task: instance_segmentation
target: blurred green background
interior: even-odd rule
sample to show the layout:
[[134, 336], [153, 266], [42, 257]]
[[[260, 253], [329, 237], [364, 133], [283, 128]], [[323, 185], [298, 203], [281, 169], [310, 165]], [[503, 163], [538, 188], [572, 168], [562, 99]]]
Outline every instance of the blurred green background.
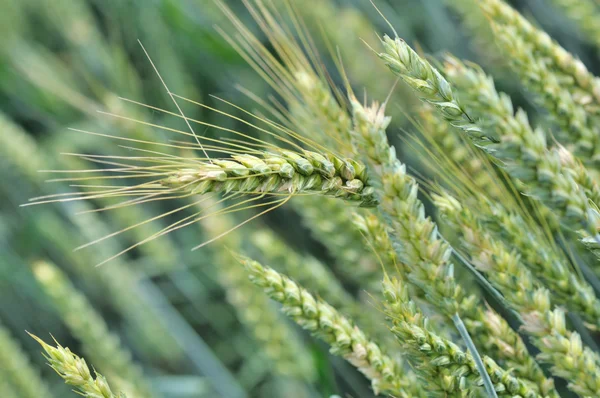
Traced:
[[[97, 336], [97, 325], [84, 322], [74, 334], [72, 324], [83, 318], [78, 298], [50, 298], [31, 273], [32, 265], [37, 260], [50, 260], [66, 273], [78, 291], [85, 296], [144, 372], [159, 397], [326, 396], [333, 394], [366, 397], [371, 395], [367, 382], [348, 365], [329, 356], [327, 349], [290, 324], [318, 373], [313, 384], [284, 374], [264, 354], [264, 345], [247, 326], [235, 305], [235, 283], [222, 282], [221, 248], [217, 243], [194, 253], [189, 250], [206, 238], [206, 230], [192, 225], [130, 252], [102, 266], [93, 266], [142, 238], [135, 230], [76, 252], [75, 247], [170, 209], [169, 205], [150, 204], [122, 211], [76, 214], [92, 208], [88, 203], [72, 202], [20, 208], [29, 198], [72, 190], [66, 182], [47, 183], [48, 175], [37, 170], [83, 168], [80, 160], [59, 153], [127, 153], [115, 141], [67, 130], [73, 128], [160, 142], [175, 138], [166, 132], [98, 114], [99, 109], [182, 128], [178, 120], [118, 100], [120, 96], [174, 111], [172, 103], [136, 41], [142, 41], [173, 92], [209, 105], [220, 106], [211, 93], [251, 110], [256, 105], [236, 89], [237, 83], [265, 99], [272, 91], [217, 32], [215, 24], [228, 31], [229, 22], [212, 0], [0, 0], [0, 324], [20, 346], [55, 397], [69, 396], [69, 389], [45, 364], [38, 345], [26, 335], [25, 329], [49, 341], [49, 334], [78, 354], [101, 351], [108, 342]], [[338, 46], [349, 75], [358, 92], [365, 86], [372, 97], [383, 99], [393, 82], [393, 77], [372, 72], [373, 56], [360, 39], [375, 43], [376, 35], [389, 29], [367, 0], [297, 0], [298, 7], [326, 60], [328, 51], [321, 33]], [[483, 52], [455, 11], [440, 0], [376, 1], [402, 38], [433, 54], [445, 51], [480, 62], [501, 76], [500, 87], [523, 101], [490, 48]], [[577, 28], [544, 0], [511, 3], [550, 32], [561, 43], [597, 72], [598, 52], [578, 33]], [[285, 207], [235, 232], [244, 245], [257, 225], [273, 228], [299, 253], [310, 253], [328, 263], [332, 256], [310, 237], [291, 207]], [[189, 104], [183, 107], [188, 117], [237, 128], [235, 122]], [[227, 4], [258, 33], [241, 0], [227, 0]], [[392, 104], [397, 115], [411, 111], [412, 96], [406, 95], [406, 102]], [[142, 228], [144, 237], [166, 225], [156, 221]], [[81, 334], [97, 339], [98, 347], [84, 347]], [[103, 370], [93, 354], [85, 357]]]

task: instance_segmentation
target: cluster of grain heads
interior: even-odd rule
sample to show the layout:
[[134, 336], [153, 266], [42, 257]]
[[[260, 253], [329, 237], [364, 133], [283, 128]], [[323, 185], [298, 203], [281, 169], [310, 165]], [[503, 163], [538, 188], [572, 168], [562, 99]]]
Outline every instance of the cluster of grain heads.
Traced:
[[437, 109], [449, 123], [459, 128], [471, 138], [475, 144], [488, 150], [491, 155], [506, 163], [507, 171], [516, 179], [531, 183], [527, 186], [531, 194], [556, 211], [563, 225], [575, 230], [583, 229], [593, 236], [596, 232], [596, 227], [589, 215], [589, 207], [585, 194], [573, 180], [568, 172], [562, 172], [562, 164], [558, 153], [547, 151], [544, 134], [539, 130], [531, 131], [525, 112], [520, 111], [514, 116], [511, 103], [506, 96], [499, 96], [490, 84], [490, 79], [454, 60], [445, 70], [455, 80], [461, 79], [464, 84], [477, 82], [477, 90], [473, 90], [469, 106], [485, 106], [485, 112], [477, 122], [459, 102], [449, 82], [432, 66], [415, 52], [403, 40], [384, 37], [385, 52], [380, 55], [390, 68], [395, 73]]
[[117, 394], [113, 393], [105, 377], [96, 371], [94, 371], [95, 376], [93, 376], [85, 360], [72, 352], [68, 348], [56, 343], [56, 347], [49, 345], [35, 335], [30, 335], [43, 347], [48, 364], [56, 371], [58, 375], [64, 379], [66, 384], [70, 385], [77, 389], [77, 393], [84, 397], [95, 398], [126, 398], [127, 396], [121, 392]]
[[[406, 283], [385, 276], [383, 283], [383, 290], [385, 298], [385, 312], [392, 325], [391, 331], [397, 338], [413, 367], [418, 374], [424, 381], [431, 396], [465, 396], [481, 394], [482, 378], [479, 370], [470, 354], [465, 352], [458, 346], [451, 341], [431, 331], [428, 320], [409, 297]], [[511, 397], [518, 396], [531, 398], [540, 397], [539, 391], [512, 375], [510, 371], [502, 369], [490, 357], [484, 357], [485, 370], [489, 374], [495, 391], [499, 397]]]
[[[573, 230], [585, 229], [592, 237], [598, 227], [589, 216], [589, 199], [586, 193], [596, 196], [597, 188], [596, 184], [583, 165], [573, 160], [565, 148], [547, 149], [547, 138], [542, 129], [535, 129], [530, 125], [526, 113], [520, 109], [515, 112], [511, 100], [506, 94], [496, 92], [493, 80], [474, 64], [467, 65], [452, 57], [447, 57], [444, 69], [463, 99], [469, 104], [467, 111], [473, 114], [484, 131], [497, 137], [498, 143], [488, 146], [491, 155], [498, 159], [514, 179], [523, 183], [528, 194], [539, 200], [552, 210], [564, 226]], [[577, 181], [584, 183], [587, 188], [579, 185]]]
[[[405, 270], [407, 280], [421, 290], [429, 302], [441, 313], [456, 323], [457, 328], [461, 329], [461, 316], [469, 324], [476, 328], [478, 333], [474, 336], [479, 346], [488, 346], [493, 344], [490, 340], [498, 341], [504, 338], [509, 341], [520, 341], [519, 337], [514, 333], [509, 332], [504, 336], [499, 335], [497, 330], [481, 330], [493, 325], [482, 322], [483, 312], [477, 311], [478, 301], [474, 296], [467, 296], [454, 277], [453, 264], [449, 261], [453, 250], [438, 234], [435, 223], [426, 217], [423, 204], [418, 198], [418, 186], [415, 180], [406, 173], [405, 166], [396, 159], [394, 148], [388, 144], [385, 130], [390, 120], [383, 114], [383, 108], [376, 105], [367, 108], [354, 99], [352, 103], [354, 124], [353, 141], [359, 152], [364, 154], [366, 163], [372, 172], [370, 180], [376, 191], [382, 212], [386, 215], [393, 232], [393, 238], [397, 243], [395, 248], [401, 265], [400, 269]], [[522, 355], [522, 362], [527, 363], [532, 382], [539, 384], [541, 389], [546, 389], [548, 384], [526, 352], [516, 347], [517, 351]], [[507, 361], [512, 361], [514, 357], [513, 353], [499, 351]]]
[[154, 397], [153, 389], [142, 373], [141, 369], [133, 362], [131, 353], [122, 345], [118, 337], [110, 332], [104, 320], [81, 293], [73, 286], [64, 273], [55, 266], [47, 262], [37, 262], [33, 264], [34, 274], [44, 291], [52, 301], [54, 307], [75, 336], [81, 340], [88, 355], [109, 374], [118, 381], [122, 390], [130, 392], [132, 396], [149, 397]]
[[449, 195], [435, 195], [434, 201], [445, 217], [460, 234], [462, 246], [472, 262], [503, 295], [509, 305], [519, 313], [525, 331], [532, 337], [532, 341], [541, 352], [540, 360], [549, 364], [554, 375], [569, 380], [569, 386], [574, 392], [587, 396], [598, 396], [600, 392], [600, 358], [597, 353], [582, 345], [581, 337], [567, 328], [564, 317], [564, 310], [556, 305], [550, 293], [522, 263], [519, 255], [491, 236], [474, 214]]
[[569, 144], [581, 159], [597, 167], [600, 159], [600, 131], [598, 127], [599, 105], [598, 99], [600, 94], [598, 80], [588, 72], [584, 65], [557, 44], [544, 32], [537, 29], [522, 16], [501, 0], [486, 0], [478, 3], [491, 24], [496, 41], [522, 82], [536, 97], [542, 106], [547, 109], [551, 118], [561, 129], [559, 136], [565, 144]]
[[244, 265], [253, 283], [264, 289], [265, 293], [274, 300], [282, 304], [283, 311], [299, 325], [330, 345], [332, 354], [343, 357], [360, 371], [371, 381], [373, 388], [376, 393], [388, 394], [397, 397], [426, 397], [425, 393], [409, 371], [402, 370], [395, 361], [387, 355], [356, 326], [348, 319], [340, 314], [336, 309], [325, 302], [316, 298], [289, 278], [249, 258], [239, 257], [240, 263]]
[[[9, 391], [13, 392], [12, 397], [19, 398], [50, 398], [52, 396], [48, 387], [43, 381], [40, 376], [29, 361], [26, 354], [4, 326], [0, 323], [0, 390], [7, 398], [11, 397]], [[1, 385], [3, 381], [5, 385]]]

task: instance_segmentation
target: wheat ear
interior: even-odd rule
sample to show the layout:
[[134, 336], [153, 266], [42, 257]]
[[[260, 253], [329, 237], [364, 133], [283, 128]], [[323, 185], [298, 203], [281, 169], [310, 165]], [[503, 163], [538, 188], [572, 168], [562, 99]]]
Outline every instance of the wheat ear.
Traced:
[[289, 316], [302, 327], [330, 345], [332, 354], [343, 357], [365, 375], [372, 383], [373, 388], [376, 393], [390, 394], [397, 397], [416, 397], [423, 396], [414, 379], [408, 378], [392, 359], [384, 354], [378, 345], [368, 339], [362, 331], [330, 305], [323, 301], [315, 298], [303, 288], [285, 276], [248, 258], [239, 257], [239, 261], [245, 266], [253, 283], [262, 288], [274, 300], [282, 304], [284, 313]]
[[75, 387], [80, 395], [91, 398], [126, 398], [125, 393], [114, 394], [111, 389], [106, 379], [99, 373], [95, 371], [95, 378], [92, 374], [85, 360], [71, 352], [69, 348], [65, 348], [55, 341], [57, 346], [55, 347], [49, 345], [37, 336], [30, 334], [42, 347], [46, 353], [46, 358], [49, 364], [65, 382], [65, 383]]

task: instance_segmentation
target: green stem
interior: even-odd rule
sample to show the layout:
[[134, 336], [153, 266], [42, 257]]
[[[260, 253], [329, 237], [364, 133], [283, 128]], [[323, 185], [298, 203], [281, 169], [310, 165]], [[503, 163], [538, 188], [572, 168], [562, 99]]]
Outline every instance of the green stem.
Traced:
[[463, 322], [458, 313], [456, 313], [451, 317], [459, 333], [465, 342], [465, 343], [475, 362], [483, 381], [484, 386], [487, 393], [490, 398], [497, 398], [497, 395], [489, 375], [486, 370], [482, 360], [466, 328]]

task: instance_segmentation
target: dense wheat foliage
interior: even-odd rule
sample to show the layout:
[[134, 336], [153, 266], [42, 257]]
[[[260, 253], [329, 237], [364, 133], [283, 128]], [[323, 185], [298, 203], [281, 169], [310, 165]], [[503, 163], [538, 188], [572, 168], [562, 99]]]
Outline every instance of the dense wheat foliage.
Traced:
[[600, 397], [600, 77], [600, 1], [410, 0], [79, 0], [4, 0], [0, 12], [0, 398], [77, 397], [105, 398], [386, 397], [511, 397], [515, 398]]

